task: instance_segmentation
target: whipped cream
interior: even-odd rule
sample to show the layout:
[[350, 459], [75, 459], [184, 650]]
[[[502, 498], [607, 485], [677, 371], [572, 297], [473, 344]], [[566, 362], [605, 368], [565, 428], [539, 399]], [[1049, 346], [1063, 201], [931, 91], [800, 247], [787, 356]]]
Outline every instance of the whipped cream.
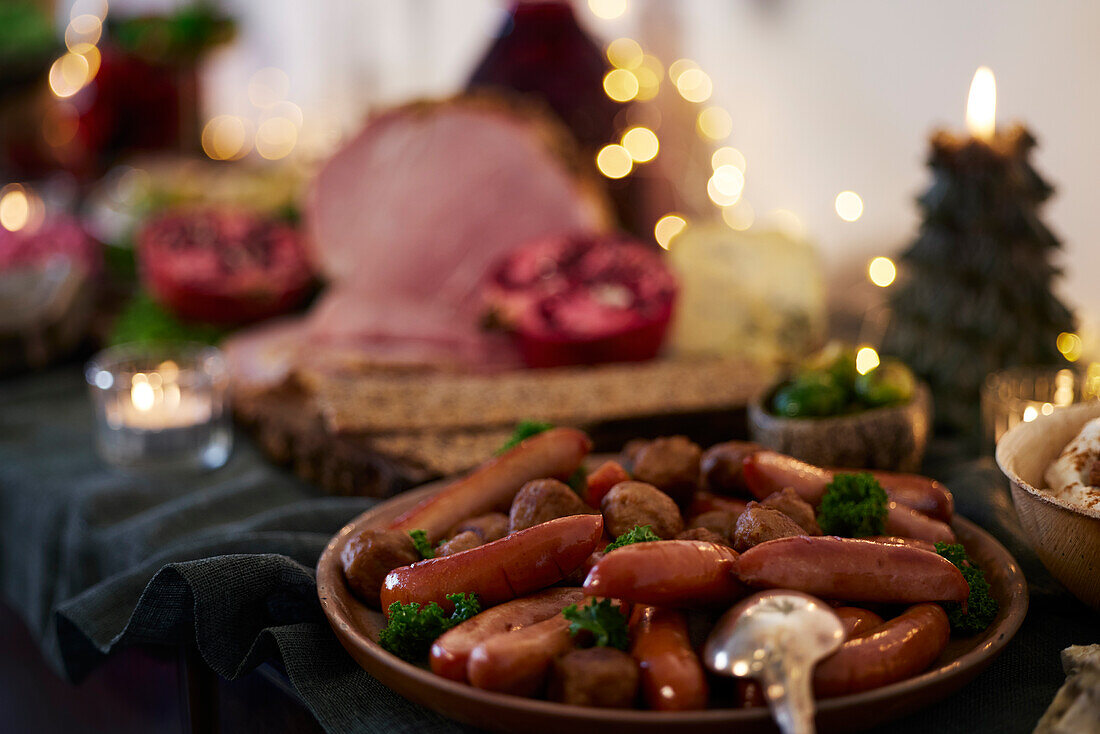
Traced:
[[1071, 504], [1090, 510], [1100, 509], [1100, 469], [1097, 465], [1100, 460], [1100, 417], [1085, 424], [1077, 436], [1065, 447], [1060, 455], [1046, 470], [1045, 477], [1049, 493]]

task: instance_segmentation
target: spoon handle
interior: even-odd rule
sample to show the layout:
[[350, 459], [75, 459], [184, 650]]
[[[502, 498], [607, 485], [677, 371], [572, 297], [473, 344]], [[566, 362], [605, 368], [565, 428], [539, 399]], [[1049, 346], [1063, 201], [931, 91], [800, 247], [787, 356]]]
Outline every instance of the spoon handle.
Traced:
[[806, 666], [791, 664], [783, 659], [779, 659], [766, 666], [763, 672], [764, 692], [776, 722], [783, 734], [815, 734], [816, 730], [814, 718], [815, 709], [810, 677]]

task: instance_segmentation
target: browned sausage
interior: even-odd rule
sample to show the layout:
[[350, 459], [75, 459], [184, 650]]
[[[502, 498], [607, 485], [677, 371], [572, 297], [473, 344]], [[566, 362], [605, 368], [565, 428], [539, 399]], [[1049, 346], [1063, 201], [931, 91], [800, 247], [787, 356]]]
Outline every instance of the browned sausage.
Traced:
[[473, 649], [495, 635], [520, 629], [557, 615], [568, 605], [584, 603], [585, 598], [582, 591], [577, 588], [554, 588], [490, 608], [469, 619], [440, 636], [432, 645], [430, 655], [431, 670], [442, 677], [460, 681], [466, 680], [468, 658]]
[[927, 541], [914, 538], [907, 538], [895, 536], [869, 536], [862, 539], [892, 545], [904, 545], [917, 548], [931, 552], [935, 552], [935, 548], [934, 544]]
[[568, 428], [555, 428], [530, 437], [503, 455], [483, 464], [466, 477], [455, 482], [436, 495], [425, 500], [395, 520], [390, 528], [404, 531], [423, 529], [432, 543], [443, 537], [447, 530], [461, 520], [509, 507], [520, 487], [527, 481], [547, 477], [566, 477], [576, 469], [591, 448], [591, 441], [583, 432]]
[[514, 631], [494, 635], [477, 646], [470, 652], [467, 664], [467, 678], [473, 687], [521, 696], [530, 696], [542, 688], [552, 661], [574, 647], [575, 641], [569, 631], [570, 623], [562, 614], [557, 615]]
[[598, 515], [577, 515], [557, 519], [512, 534], [494, 542], [452, 555], [425, 560], [391, 571], [384, 580], [381, 595], [382, 608], [386, 610], [394, 602], [427, 604], [434, 601], [447, 610], [453, 607], [445, 596], [456, 593], [476, 593], [483, 606], [488, 607], [557, 583], [585, 561], [595, 548], [602, 535], [602, 518]]
[[878, 614], [862, 608], [847, 606], [840, 606], [832, 610], [840, 619], [845, 629], [845, 639], [851, 639], [864, 634], [881, 625], [884, 620]]
[[903, 613], [862, 636], [847, 640], [838, 651], [818, 664], [814, 672], [814, 690], [818, 698], [850, 694], [875, 688], [911, 677], [927, 669], [941, 654], [950, 637], [950, 628], [947, 616], [939, 605], [929, 603], [912, 606]]
[[952, 493], [938, 481], [920, 475], [874, 470], [869, 471], [882, 485], [892, 500], [912, 508], [935, 519], [949, 523], [953, 517], [954, 503]]
[[937, 542], [954, 543], [956, 539], [955, 535], [949, 526], [944, 523], [929, 517], [913, 509], [890, 501], [885, 524], [885, 530], [887, 535], [923, 540], [933, 544]]
[[606, 461], [587, 475], [583, 500], [593, 508], [599, 508], [603, 499], [613, 486], [621, 482], [628, 481], [632, 478], [619, 463], [614, 461]]
[[660, 711], [677, 711], [706, 708], [708, 690], [704, 670], [690, 643], [686, 619], [683, 613], [677, 610], [640, 605], [635, 607], [630, 624], [632, 644], [630, 652], [640, 667], [643, 694], [649, 708]]
[[590, 571], [583, 587], [586, 594], [610, 597], [638, 603], [677, 608], [729, 603], [743, 595], [744, 591], [735, 574], [737, 553], [728, 547], [699, 541], [673, 540], [641, 543], [626, 546], [606, 554]]
[[796, 590], [822, 598], [858, 602], [904, 603], [909, 604], [928, 601], [953, 601], [964, 603], [969, 595], [969, 586], [959, 570], [943, 557], [917, 548], [830, 536], [800, 536], [769, 541], [751, 548], [738, 558], [738, 572], [742, 581], [750, 586]]

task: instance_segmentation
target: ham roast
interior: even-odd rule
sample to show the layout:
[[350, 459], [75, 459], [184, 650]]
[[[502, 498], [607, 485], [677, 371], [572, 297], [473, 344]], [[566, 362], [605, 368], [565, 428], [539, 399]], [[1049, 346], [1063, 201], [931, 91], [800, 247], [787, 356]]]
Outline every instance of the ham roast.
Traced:
[[409, 104], [375, 117], [322, 167], [312, 185], [304, 211], [314, 267], [330, 281], [327, 289], [309, 314], [239, 334], [225, 344], [237, 388], [263, 389], [282, 381], [304, 355], [314, 367], [355, 356], [373, 363], [450, 363], [477, 370], [517, 364], [515, 352], [499, 335], [484, 334], [477, 323], [483, 305], [479, 291], [489, 268], [517, 245], [538, 238], [607, 228], [606, 204], [569, 166], [569, 146], [545, 120], [481, 98], [462, 98], [445, 102]]

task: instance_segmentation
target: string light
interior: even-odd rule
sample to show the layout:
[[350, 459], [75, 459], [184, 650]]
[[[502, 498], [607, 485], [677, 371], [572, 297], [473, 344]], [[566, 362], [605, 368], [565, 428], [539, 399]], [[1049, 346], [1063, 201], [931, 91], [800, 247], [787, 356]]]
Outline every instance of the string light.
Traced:
[[618, 68], [630, 70], [636, 69], [642, 65], [644, 53], [641, 46], [636, 40], [624, 37], [613, 40], [607, 45], [606, 54], [611, 64]]
[[895, 264], [889, 257], [879, 256], [872, 259], [868, 266], [868, 275], [871, 282], [878, 286], [884, 288], [890, 286], [894, 282], [897, 273]]
[[878, 353], [871, 346], [864, 346], [857, 351], [855, 361], [856, 369], [859, 374], [864, 375], [879, 366], [880, 360]]
[[707, 189], [708, 195], [715, 204], [723, 207], [733, 205], [740, 199], [745, 182], [743, 172], [731, 165], [723, 165], [716, 169], [708, 181]]
[[681, 216], [677, 214], [666, 214], [657, 221], [654, 228], [654, 235], [657, 242], [664, 249], [669, 249], [672, 240], [682, 232], [687, 227], [687, 221]]
[[766, 216], [772, 227], [792, 239], [799, 240], [803, 238], [805, 234], [805, 228], [799, 217], [791, 211], [786, 209], [774, 209]]
[[842, 191], [836, 196], [834, 204], [837, 215], [843, 220], [849, 222], [853, 222], [859, 219], [862, 215], [864, 206], [861, 197], [853, 191]]
[[753, 224], [755, 219], [755, 215], [754, 211], [747, 201], [742, 199], [732, 206], [723, 207], [722, 212], [723, 221], [732, 229], [736, 231], [744, 231], [749, 229]]
[[593, 14], [602, 19], [609, 20], [617, 18], [621, 16], [627, 11], [627, 0], [588, 0], [588, 5]]
[[709, 99], [713, 90], [713, 84], [709, 76], [699, 68], [689, 68], [676, 77], [675, 84], [680, 95], [687, 101], [701, 103]]
[[293, 149], [297, 141], [298, 128], [293, 121], [282, 117], [273, 117], [261, 123], [256, 134], [255, 145], [257, 153], [262, 157], [269, 160], [276, 160], [286, 157]]
[[731, 147], [726, 146], [718, 148], [712, 155], [711, 160], [712, 169], [716, 169], [723, 165], [731, 165], [739, 169], [742, 173], [746, 173], [746, 161], [744, 156], [738, 149]]
[[663, 76], [663, 67], [656, 57], [644, 54], [641, 66], [633, 71], [638, 80], [639, 90], [636, 98], [641, 101], [647, 101], [656, 97], [659, 92], [661, 80]]
[[682, 58], [673, 62], [669, 67], [669, 77], [673, 84], [679, 84], [679, 80], [682, 74], [689, 70], [699, 68], [697, 63], [689, 59]]
[[69, 52], [53, 62], [49, 72], [48, 79], [51, 90], [57, 97], [62, 98], [70, 97], [77, 93], [90, 79], [90, 69], [89, 60], [83, 55]]
[[1066, 360], [1072, 362], [1079, 360], [1082, 355], [1083, 345], [1081, 338], [1075, 333], [1063, 332], [1058, 335], [1056, 342], [1056, 347]]
[[697, 126], [699, 131], [703, 136], [712, 140], [724, 140], [732, 133], [733, 125], [731, 115], [724, 109], [713, 105], [701, 111], [697, 119]]
[[633, 160], [626, 148], [621, 145], [614, 144], [603, 147], [596, 156], [597, 169], [607, 178], [616, 179], [623, 178], [631, 172], [633, 165]]
[[30, 203], [26, 193], [22, 186], [18, 184], [10, 184], [0, 191], [0, 224], [3, 228], [13, 232], [21, 230], [26, 226], [30, 216]]
[[94, 46], [100, 39], [102, 32], [102, 19], [95, 15], [85, 13], [72, 18], [64, 33], [66, 47], [71, 51], [77, 51], [86, 45]]
[[640, 87], [638, 79], [631, 71], [624, 69], [613, 69], [604, 77], [603, 88], [608, 97], [617, 102], [628, 102], [637, 96]]
[[639, 126], [628, 129], [622, 136], [621, 144], [629, 154], [635, 163], [643, 163], [653, 160], [659, 152], [659, 142], [655, 133], [648, 128]]
[[265, 67], [255, 72], [249, 80], [247, 87], [247, 95], [250, 103], [259, 109], [267, 109], [286, 99], [289, 90], [290, 80], [285, 71], [274, 67]]
[[1035, 407], [1030, 405], [1025, 408], [1022, 416], [1023, 422], [1031, 422], [1035, 420], [1038, 416], [1038, 412]]
[[203, 149], [207, 156], [214, 160], [237, 160], [249, 152], [248, 130], [243, 119], [230, 115], [220, 115], [209, 120], [202, 130], [201, 141]]

